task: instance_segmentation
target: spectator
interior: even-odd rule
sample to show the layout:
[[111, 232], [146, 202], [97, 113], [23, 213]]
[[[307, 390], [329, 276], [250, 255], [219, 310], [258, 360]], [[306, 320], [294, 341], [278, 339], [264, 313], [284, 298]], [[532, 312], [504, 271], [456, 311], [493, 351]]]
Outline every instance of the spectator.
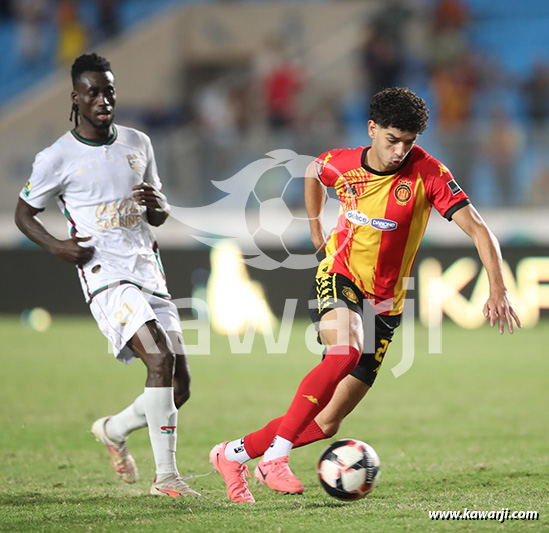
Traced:
[[471, 181], [471, 175], [475, 160], [476, 140], [472, 121], [477, 83], [477, 75], [473, 57], [468, 52], [460, 56], [454, 63], [444, 67], [439, 67], [432, 76], [432, 86], [435, 102], [438, 132], [438, 137], [445, 152], [445, 158], [449, 166], [454, 169], [455, 175], [459, 177], [459, 182], [463, 189], [473, 192], [473, 187]]
[[549, 116], [549, 65], [539, 60], [534, 66], [531, 77], [525, 83], [523, 89], [524, 100], [527, 116], [530, 122], [530, 126], [538, 133], [547, 127], [547, 120]]
[[281, 41], [273, 38], [268, 44], [269, 49], [264, 56], [264, 63], [260, 72], [263, 94], [263, 102], [266, 110], [268, 123], [271, 129], [276, 131], [283, 130], [294, 125], [297, 117], [297, 101], [299, 93], [303, 85], [304, 76], [298, 65], [290, 59]]
[[70, 63], [74, 58], [79, 56], [85, 51], [87, 40], [86, 32], [84, 27], [78, 17], [77, 4], [77, 0], [59, 0], [58, 13], [59, 34], [58, 55], [58, 59], [61, 64]]
[[432, 14], [430, 52], [430, 61], [432, 68], [436, 69], [448, 66], [458, 60], [460, 56], [464, 54], [467, 49], [467, 45], [466, 24], [469, 18], [467, 10], [464, 4], [459, 0], [439, 0]]
[[468, 52], [459, 57], [457, 61], [448, 66], [439, 68], [433, 73], [432, 82], [436, 104], [436, 114], [441, 128], [446, 129], [460, 128], [468, 125], [472, 117], [475, 92], [478, 78], [473, 57]]
[[433, 17], [434, 26], [441, 31], [454, 31], [461, 32], [465, 30], [469, 19], [469, 14], [466, 6], [462, 0], [439, 0], [434, 10]]
[[501, 199], [504, 206], [511, 206], [518, 204], [514, 183], [516, 179], [518, 168], [518, 161], [525, 141], [523, 132], [512, 120], [508, 112], [503, 107], [497, 107], [492, 110], [486, 133], [482, 137], [484, 141], [483, 152], [491, 169], [496, 186], [498, 195]]
[[406, 54], [410, 48], [409, 37], [409, 30], [411, 19], [414, 13], [410, 5], [403, 0], [387, 0], [376, 14], [366, 30], [366, 38], [361, 52], [368, 99], [381, 89], [403, 84], [407, 59]]
[[366, 83], [366, 90], [368, 99], [380, 90], [399, 85], [402, 76], [403, 66], [403, 60], [401, 49], [394, 44], [394, 42], [374, 26], [371, 29], [362, 51], [362, 61]]
[[18, 45], [19, 55], [24, 63], [28, 65], [33, 65], [37, 63], [42, 59], [45, 46], [45, 25], [47, 21], [47, 11], [48, 5], [47, 0], [18, 0], [15, 4], [15, 13], [17, 18], [18, 32]]
[[533, 206], [546, 208], [549, 203], [549, 164], [545, 163], [541, 164], [537, 170], [532, 187], [529, 194], [529, 204]]
[[410, 19], [413, 14], [412, 8], [403, 0], [385, 0], [381, 9], [374, 17], [373, 24], [378, 30], [392, 45], [401, 49], [405, 48], [408, 40], [407, 36]]
[[98, 40], [105, 39], [115, 38], [120, 32], [121, 27], [120, 22], [120, 13], [118, 0], [96, 0], [98, 9]]
[[232, 96], [232, 87], [229, 81], [223, 78], [217, 78], [201, 87], [196, 93], [196, 99], [193, 104], [196, 122], [198, 143], [195, 151], [198, 158], [200, 171], [200, 182], [202, 182], [202, 194], [206, 193], [207, 189], [203, 184], [208, 184], [212, 181], [224, 179], [232, 174], [238, 152], [240, 136], [237, 113]]

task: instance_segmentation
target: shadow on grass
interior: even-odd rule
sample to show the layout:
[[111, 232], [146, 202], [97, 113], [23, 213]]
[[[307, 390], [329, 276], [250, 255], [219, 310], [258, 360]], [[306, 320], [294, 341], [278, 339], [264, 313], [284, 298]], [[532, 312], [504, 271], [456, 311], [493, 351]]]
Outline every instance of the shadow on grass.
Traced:
[[95, 495], [77, 492], [72, 494], [62, 493], [55, 495], [29, 491], [9, 494], [0, 494], [0, 506], [16, 508], [32, 507], [36, 510], [37, 506], [65, 505], [93, 505], [98, 506], [107, 505], [111, 508], [122, 507], [132, 507], [137, 505], [141, 508], [148, 508], [153, 509], [172, 503], [178, 505], [182, 503], [191, 504], [198, 507], [206, 505], [211, 509], [238, 508], [261, 512], [266, 505], [274, 508], [288, 510], [299, 508], [311, 510], [317, 509], [340, 508], [350, 505], [349, 503], [332, 499], [320, 500], [312, 500], [299, 497], [295, 498], [273, 499], [258, 501], [256, 505], [248, 506], [237, 505], [227, 500], [216, 499], [205, 496], [199, 499], [183, 499], [185, 500], [152, 497], [148, 495], [131, 495], [125, 494], [115, 495], [111, 494]]

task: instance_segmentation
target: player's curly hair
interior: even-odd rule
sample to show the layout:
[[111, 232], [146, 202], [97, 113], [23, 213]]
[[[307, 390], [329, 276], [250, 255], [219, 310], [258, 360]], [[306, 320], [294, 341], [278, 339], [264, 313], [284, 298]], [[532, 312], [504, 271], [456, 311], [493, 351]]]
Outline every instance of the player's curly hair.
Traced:
[[424, 132], [426, 128], [429, 115], [429, 110], [424, 100], [407, 88], [401, 87], [385, 88], [373, 96], [370, 105], [370, 119], [383, 128], [393, 127], [407, 132], [420, 134]]
[[[90, 54], [84, 54], [75, 59], [75, 60], [71, 67], [71, 76], [74, 89], [77, 81], [84, 72], [113, 72], [109, 61], [95, 53]], [[78, 106], [73, 102], [69, 119], [71, 122], [74, 116], [75, 125], [78, 126], [78, 119], [79, 113]]]

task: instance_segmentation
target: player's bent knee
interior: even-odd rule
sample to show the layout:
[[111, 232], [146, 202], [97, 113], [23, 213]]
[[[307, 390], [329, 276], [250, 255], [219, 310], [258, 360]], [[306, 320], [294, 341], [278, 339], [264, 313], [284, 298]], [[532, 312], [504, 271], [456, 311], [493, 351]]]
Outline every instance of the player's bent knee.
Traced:
[[160, 353], [147, 357], [146, 361], [144, 361], [148, 369], [149, 373], [161, 376], [172, 376], [174, 371], [175, 358], [173, 353], [166, 351], [161, 351]]

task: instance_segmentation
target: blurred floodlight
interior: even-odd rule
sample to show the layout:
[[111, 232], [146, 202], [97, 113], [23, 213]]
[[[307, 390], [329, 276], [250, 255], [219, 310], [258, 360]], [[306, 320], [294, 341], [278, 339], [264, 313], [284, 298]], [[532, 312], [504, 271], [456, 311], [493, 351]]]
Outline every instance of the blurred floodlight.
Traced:
[[224, 334], [244, 333], [248, 328], [256, 329], [262, 332], [266, 329], [272, 331], [276, 320], [266, 300], [264, 290], [260, 283], [250, 280], [241, 252], [236, 243], [222, 242], [211, 250], [211, 273], [207, 289], [207, 298], [211, 316], [212, 325], [217, 332]]
[[43, 308], [38, 307], [31, 310], [25, 310], [21, 315], [21, 321], [25, 326], [34, 331], [40, 332], [44, 332], [48, 330], [52, 323], [52, 316], [47, 310]]

